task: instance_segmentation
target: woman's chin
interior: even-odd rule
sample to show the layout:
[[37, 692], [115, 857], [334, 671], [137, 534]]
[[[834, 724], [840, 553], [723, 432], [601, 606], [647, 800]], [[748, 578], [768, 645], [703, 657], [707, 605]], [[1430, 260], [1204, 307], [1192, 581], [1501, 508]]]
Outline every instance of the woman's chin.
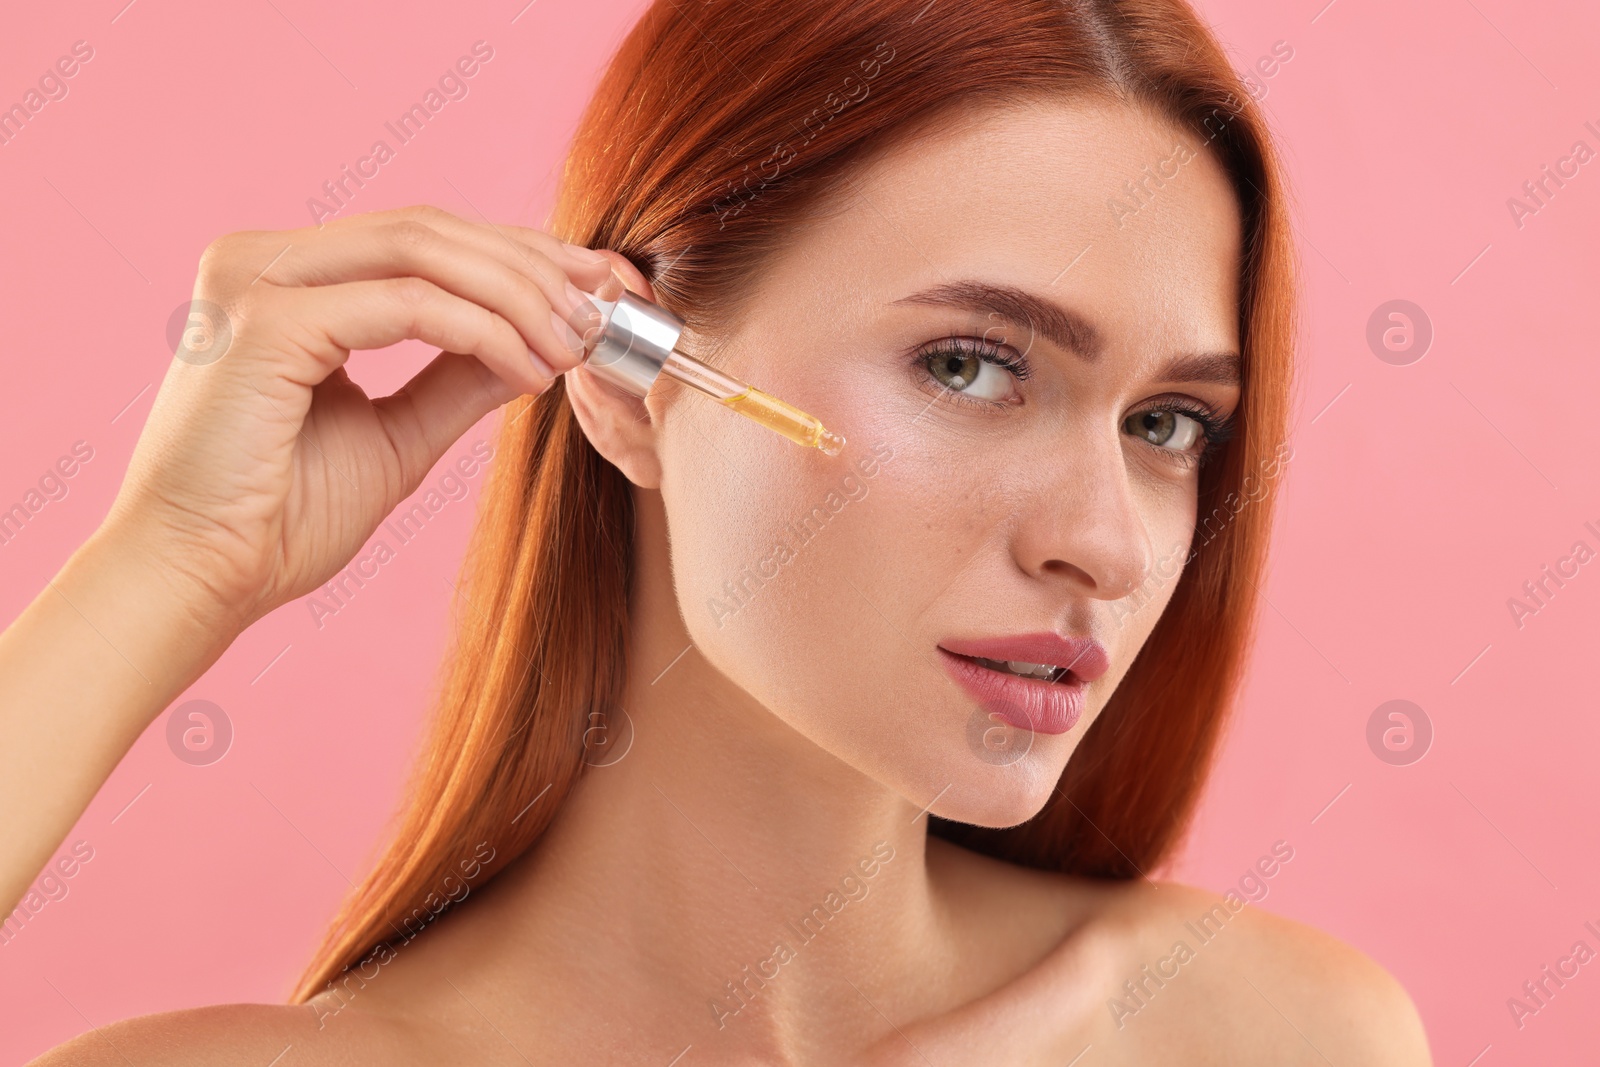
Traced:
[[1004, 774], [989, 773], [971, 774], [951, 787], [930, 810], [940, 818], [993, 829], [1002, 829], [1016, 826], [1031, 819], [1047, 806], [1052, 797], [1060, 768], [1045, 768], [1042, 763], [1036, 768], [1009, 767]]

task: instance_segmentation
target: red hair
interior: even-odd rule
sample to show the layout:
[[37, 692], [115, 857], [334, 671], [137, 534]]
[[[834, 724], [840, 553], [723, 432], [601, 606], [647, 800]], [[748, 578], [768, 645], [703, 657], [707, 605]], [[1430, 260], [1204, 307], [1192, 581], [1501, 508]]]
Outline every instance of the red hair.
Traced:
[[[581, 120], [547, 230], [570, 242], [622, 252], [651, 280], [658, 302], [711, 338], [733, 321], [744, 281], [867, 156], [976, 104], [1093, 93], [1145, 106], [1205, 142], [1236, 190], [1243, 224], [1239, 323], [1244, 365], [1238, 432], [1201, 472], [1201, 515], [1212, 515], [1163, 614], [1130, 670], [1069, 761], [1053, 801], [1027, 823], [1000, 830], [932, 820], [929, 831], [981, 852], [1032, 867], [1119, 879], [1146, 873], [1166, 859], [1190, 819], [1246, 656], [1271, 523], [1272, 496], [1252, 496], [1247, 478], [1276, 470], [1286, 424], [1294, 332], [1294, 263], [1282, 181], [1263, 118], [1211, 33], [1184, 0], [759, 0], [688, 5], [656, 0], [620, 45]], [[441, 909], [486, 841], [493, 858], [472, 870], [479, 885], [538, 840], [584, 767], [583, 734], [595, 716], [620, 705], [624, 676], [633, 517], [630, 483], [587, 443], [558, 380], [546, 393], [510, 403], [460, 584], [464, 602], [429, 741], [415, 766], [392, 842], [338, 912], [291, 999], [303, 1003], [372, 951], [411, 935]]]

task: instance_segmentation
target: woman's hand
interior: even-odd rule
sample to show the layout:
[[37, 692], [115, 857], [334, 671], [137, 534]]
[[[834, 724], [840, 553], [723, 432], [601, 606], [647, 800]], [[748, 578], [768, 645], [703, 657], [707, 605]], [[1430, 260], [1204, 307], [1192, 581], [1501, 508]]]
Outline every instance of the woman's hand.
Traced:
[[[143, 729], [215, 661], [244, 627], [273, 608], [318, 586], [349, 561], [387, 513], [412, 492], [447, 447], [491, 409], [524, 392], [540, 392], [584, 357], [578, 339], [564, 340], [556, 312], [582, 335], [593, 323], [573, 314], [578, 289], [613, 298], [618, 288], [606, 257], [570, 247], [535, 229], [474, 224], [425, 206], [353, 217], [316, 229], [231, 234], [211, 244], [200, 261], [189, 331], [166, 375], [108, 517], [0, 637], [0, 916], [10, 911]], [[371, 401], [342, 370], [351, 349], [382, 348], [411, 337], [445, 350], [394, 395]]]
[[[101, 535], [131, 542], [158, 567], [174, 576], [196, 615], [233, 634], [279, 605], [319, 587], [348, 562], [389, 512], [414, 489], [445, 450], [486, 413], [519, 394], [541, 392], [585, 357], [579, 336], [597, 322], [582, 317], [581, 299], [611, 277], [607, 259], [534, 229], [467, 222], [437, 208], [419, 207], [354, 216], [313, 229], [233, 233], [211, 243], [200, 260], [189, 333], [168, 370]], [[342, 369], [352, 349], [380, 349], [409, 337], [441, 347], [441, 354], [394, 395], [370, 400]]]

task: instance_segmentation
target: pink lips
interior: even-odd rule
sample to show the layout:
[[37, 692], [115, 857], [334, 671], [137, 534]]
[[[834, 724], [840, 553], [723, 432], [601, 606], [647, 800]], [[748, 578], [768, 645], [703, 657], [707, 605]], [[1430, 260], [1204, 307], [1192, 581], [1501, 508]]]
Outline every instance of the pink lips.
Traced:
[[[1064, 638], [1050, 631], [1002, 637], [943, 641], [938, 647], [942, 659], [954, 679], [975, 698], [988, 713], [1017, 728], [1057, 735], [1071, 729], [1082, 715], [1087, 684], [1102, 676], [1109, 668], [1109, 658], [1100, 643], [1088, 638]], [[982, 666], [968, 657], [1068, 666], [1070, 673], [1054, 683], [1005, 673]]]

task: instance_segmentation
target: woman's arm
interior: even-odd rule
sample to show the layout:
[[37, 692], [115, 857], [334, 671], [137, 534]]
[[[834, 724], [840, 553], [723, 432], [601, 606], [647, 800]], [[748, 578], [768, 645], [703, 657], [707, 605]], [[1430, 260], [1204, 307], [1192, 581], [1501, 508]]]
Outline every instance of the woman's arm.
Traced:
[[0, 915], [9, 914], [110, 773], [147, 725], [219, 657], [236, 635], [226, 620], [207, 616], [197, 599], [185, 594], [180, 576], [160, 569], [134, 535], [105, 527], [95, 533], [68, 561], [10, 627], [0, 634], [0, 813]]

